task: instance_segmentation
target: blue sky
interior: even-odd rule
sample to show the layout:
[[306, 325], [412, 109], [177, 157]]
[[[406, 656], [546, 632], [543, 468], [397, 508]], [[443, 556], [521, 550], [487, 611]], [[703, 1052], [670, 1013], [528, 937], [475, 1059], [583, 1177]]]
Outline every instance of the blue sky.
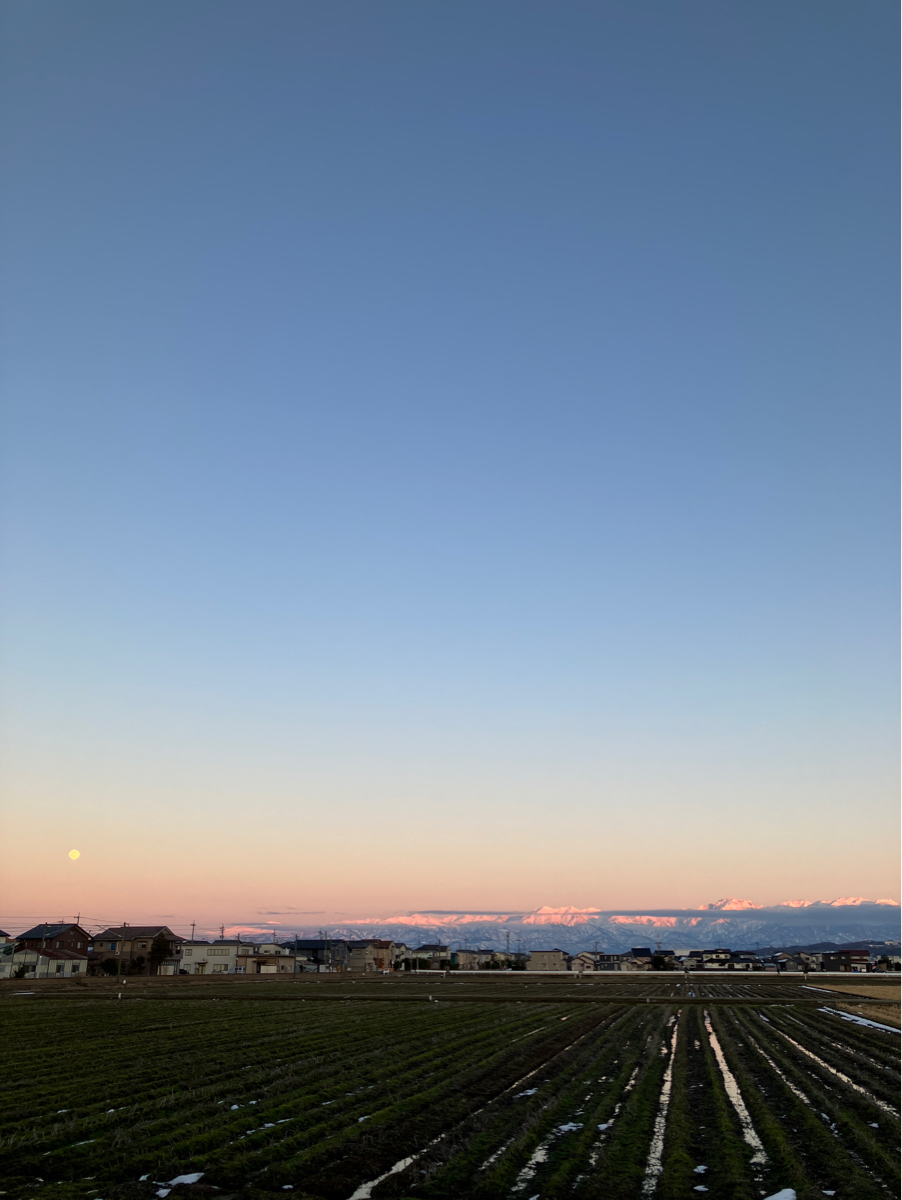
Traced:
[[[694, 904], [746, 892], [762, 904], [808, 893], [897, 895], [893, 836], [897, 747], [896, 10], [887, 3], [355, 4], [193, 2], [8, 6], [2, 90], [4, 285], [3, 498], [7, 836], [18, 837], [38, 819], [49, 833], [27, 905], [153, 906], [163, 860], [191, 912], [203, 902], [185, 881], [175, 830], [210, 848], [200, 887], [234, 920], [272, 903], [327, 908]], [[348, 877], [266, 860], [267, 838], [348, 867]], [[141, 865], [120, 876], [122, 842], [142, 846]], [[615, 848], [640, 846], [641, 858], [610, 868]]]

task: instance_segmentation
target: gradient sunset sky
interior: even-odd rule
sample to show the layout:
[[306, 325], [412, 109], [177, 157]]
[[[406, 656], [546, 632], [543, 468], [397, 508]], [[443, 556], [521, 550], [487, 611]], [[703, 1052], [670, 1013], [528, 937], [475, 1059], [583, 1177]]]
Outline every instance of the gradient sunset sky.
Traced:
[[38, 1], [4, 7], [1, 97], [3, 157], [3, 686], [1, 926], [80, 912], [105, 920], [250, 921], [290, 909], [319, 920], [429, 909], [695, 906], [731, 894], [770, 904], [792, 896], [897, 898], [897, 7], [885, 1], [646, 2], [201, 0], [143, 3]]

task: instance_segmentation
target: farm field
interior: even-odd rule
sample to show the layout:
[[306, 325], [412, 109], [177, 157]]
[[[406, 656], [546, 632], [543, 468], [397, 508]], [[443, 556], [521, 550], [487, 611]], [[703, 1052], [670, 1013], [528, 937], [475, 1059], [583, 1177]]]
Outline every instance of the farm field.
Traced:
[[835, 1006], [850, 996], [784, 981], [468, 979], [418, 977], [385, 979], [332, 977], [285, 981], [192, 979], [9, 986], [0, 989], [4, 1029], [0, 1083], [0, 1192], [8, 1196], [96, 1200], [207, 1197], [257, 1198], [292, 1195], [300, 1200], [448, 1200], [505, 1197], [520, 1200], [713, 1197], [722, 1200], [755, 1200], [792, 1188], [801, 1200], [833, 1194], [841, 1200], [899, 1195], [899, 1034], [875, 1026], [878, 996], [861, 1004], [862, 1024]]

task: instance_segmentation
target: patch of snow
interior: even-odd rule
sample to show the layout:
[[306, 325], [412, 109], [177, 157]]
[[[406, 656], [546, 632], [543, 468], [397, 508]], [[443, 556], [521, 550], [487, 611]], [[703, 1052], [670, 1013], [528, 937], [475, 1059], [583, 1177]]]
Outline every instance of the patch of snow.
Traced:
[[366, 1120], [369, 1119], [371, 1115], [367, 1115], [359, 1118], [358, 1119], [358, 1123], [361, 1123]]
[[699, 1174], [703, 1174], [707, 1172], [708, 1168], [706, 1165], [699, 1165], [694, 1168], [694, 1173]]
[[181, 1175], [174, 1178], [169, 1181], [169, 1186], [173, 1187], [180, 1184], [196, 1184], [203, 1176], [204, 1172], [197, 1172], [193, 1173]]
[[872, 1021], [868, 1019], [852, 1014], [839, 1011], [825, 1007], [818, 1010], [838, 1016], [842, 1019], [848, 1021], [861, 1025], [871, 1027], [898, 1034], [902, 1031], [898, 1028]]
[[514, 1098], [520, 1098], [526, 1096], [531, 1096], [536, 1094], [538, 1090], [537, 1088], [531, 1088], [517, 1094]]
[[824, 1069], [844, 1082], [848, 1086], [858, 1093], [864, 1096], [882, 1110], [887, 1112], [894, 1117], [898, 1117], [898, 1113], [886, 1102], [874, 1096], [864, 1088], [857, 1084], [844, 1074], [824, 1061], [790, 1037], [780, 1029], [780, 1035], [802, 1053], [811, 1059]]
[[670, 1058], [664, 1075], [650, 1148], [641, 1193], [643, 1197], [651, 1197], [657, 1188], [658, 1179], [663, 1169], [662, 1163], [666, 1123], [671, 1091], [674, 1060], [678, 1037], [678, 1025], [674, 1023], [669, 1050]]
[[795, 1190], [791, 1188], [786, 1188], [777, 1193], [765, 1198], [765, 1200], [797, 1200], [797, 1194]]
[[[704, 1019], [711, 1046], [717, 1060], [728, 1096], [740, 1120], [743, 1132], [743, 1139], [753, 1152], [750, 1162], [752, 1166], [764, 1166], [767, 1162], [767, 1156], [762, 1142], [756, 1132], [737, 1083], [727, 1063], [718, 1039], [713, 1029], [708, 1011], [704, 1011]], [[795, 1200], [794, 1192], [791, 1200]]]
[[583, 1123], [577, 1123], [571, 1122], [569, 1123], [563, 1124], [557, 1127], [557, 1131], [561, 1133], [575, 1131], [583, 1128]]

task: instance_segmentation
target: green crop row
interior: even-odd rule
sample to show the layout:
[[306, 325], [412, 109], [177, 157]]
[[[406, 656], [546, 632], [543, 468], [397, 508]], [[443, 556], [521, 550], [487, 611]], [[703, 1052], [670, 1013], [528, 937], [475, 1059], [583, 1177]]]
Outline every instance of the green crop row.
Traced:
[[[383, 1175], [401, 1158], [414, 1160], [376, 1187], [372, 1200], [490, 1200], [494, 1197], [552, 1200], [688, 1200], [706, 1187], [706, 1200], [752, 1200], [790, 1186], [804, 1200], [835, 1191], [838, 1200], [876, 1200], [898, 1189], [898, 1119], [886, 1108], [897, 1100], [898, 1050], [891, 1037], [809, 1008], [745, 1005], [710, 1008], [711, 1035], [701, 1005], [556, 1004], [559, 988], [529, 983], [543, 1003], [304, 1003], [302, 988], [281, 1003], [235, 987], [226, 998], [58, 999], [4, 1006], [6, 1039], [0, 1057], [0, 1174], [6, 1195], [85, 1197], [94, 1183], [93, 1200], [152, 1200], [157, 1181], [195, 1170], [226, 1195], [250, 1198], [290, 1194], [298, 1200], [347, 1200], [362, 1181]], [[654, 1128], [664, 1132], [660, 1176], [647, 1175]], [[745, 1121], [750, 1122], [764, 1152], [754, 1159]], [[741, 1112], [726, 1086], [722, 1065], [741, 1096]], [[47, 1046], [56, 1048], [60, 1069], [47, 1070]]]

